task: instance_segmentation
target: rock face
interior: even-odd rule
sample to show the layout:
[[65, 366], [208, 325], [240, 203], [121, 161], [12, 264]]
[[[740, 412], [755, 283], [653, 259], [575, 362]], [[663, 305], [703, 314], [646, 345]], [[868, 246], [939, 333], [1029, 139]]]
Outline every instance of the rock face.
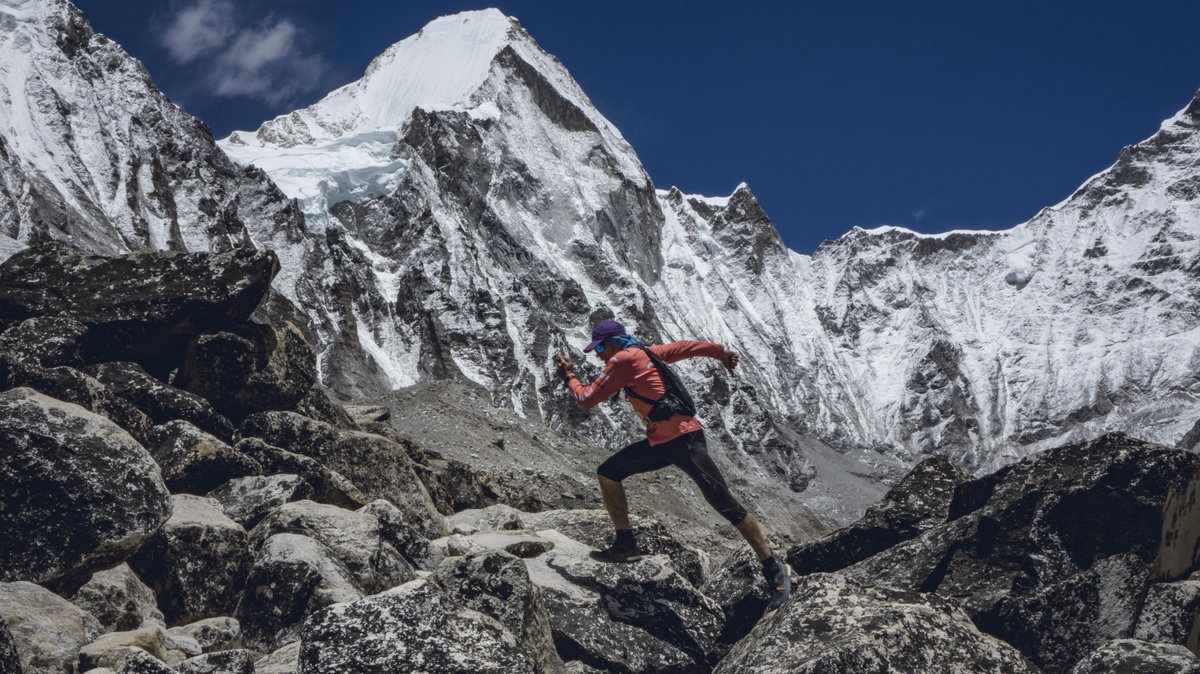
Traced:
[[1149, 586], [1132, 636], [1137, 640], [1183, 645], [1194, 651], [1200, 649], [1200, 632], [1197, 628], [1197, 622], [1200, 617], [1200, 580], [1190, 579], [1171, 583], [1156, 583]]
[[123, 563], [113, 568], [95, 573], [71, 598], [71, 602], [97, 618], [105, 632], [134, 630], [148, 620], [163, 621], [163, 617], [157, 608], [156, 598], [152, 590], [139, 579], [128, 565]]
[[966, 475], [941, 455], [922, 461], [878, 503], [872, 506], [860, 520], [823, 538], [798, 545], [789, 550], [786, 561], [800, 574], [837, 570], [863, 560], [914, 536], [946, 520], [956, 486], [967, 479]]
[[270, 476], [260, 476], [237, 478], [230, 480], [217, 489], [209, 493], [209, 497], [216, 499], [230, 518], [247, 528], [253, 527], [265, 516], [273, 510], [286, 503], [309, 498], [313, 493], [313, 487], [302, 477], [297, 475], [279, 474]]
[[183, 346], [199, 325], [220, 326], [244, 322], [263, 299], [280, 264], [273, 252], [238, 249], [218, 254], [145, 252], [107, 257], [90, 256], [65, 244], [52, 243], [23, 250], [0, 265], [0, 324], [41, 316], [66, 315], [88, 327], [80, 344], [85, 361], [133, 360], [153, 370], [173, 366]]
[[112, 422], [72, 404], [60, 402], [25, 387], [0, 393], [0, 442], [5, 448], [0, 463], [0, 540], [22, 542], [18, 545], [0, 545], [0, 580], [26, 579], [47, 582], [76, 578], [85, 579], [87, 573], [121, 562], [164, 525], [171, 513], [171, 503], [157, 466], [142, 446]]
[[251, 413], [267, 410], [292, 410], [306, 396], [316, 380], [316, 356], [298, 329], [288, 322], [280, 326], [251, 323], [220, 333], [200, 335], [189, 343], [177, 379], [180, 386], [211, 401], [221, 413], [238, 422]]
[[28, 582], [20, 581], [12, 583], [0, 583], [0, 618], [6, 625], [20, 659], [20, 667], [14, 671], [30, 674], [57, 674], [74, 671], [80, 648], [100, 635], [101, 627], [94, 617], [48, 590]]
[[744, 548], [731, 554], [700, 588], [701, 592], [720, 606], [726, 621], [716, 639], [718, 654], [724, 656], [724, 650], [746, 637], [766, 611], [769, 600], [769, 594], [763, 578], [761, 564], [750, 549]]
[[961, 484], [950, 507], [949, 521], [845, 570], [856, 581], [956, 596], [981, 630], [1014, 645], [1046, 673], [1063, 672], [1111, 637], [1131, 635], [1156, 562], [1171, 545], [1192, 552], [1197, 540], [1173, 532], [1163, 510], [1174, 495], [1194, 488], [1200, 457], [1184, 451], [1160, 447], [1119, 435], [1108, 435], [1096, 441], [1047, 450], [985, 477]]
[[159, 605], [169, 625], [192, 622], [203, 618], [232, 615], [251, 560], [245, 529], [227, 517], [216, 500], [190, 495], [174, 495], [174, 512], [160, 533], [144, 545], [130, 561], [130, 565], [155, 592]]
[[45, 367], [68, 366], [76, 366], [82, 362], [80, 344], [87, 331], [85, 326], [70, 317], [54, 316], [32, 318], [18, 323], [0, 334], [0, 352], [10, 354], [20, 361]]
[[1146, 642], [1133, 639], [1116, 639], [1106, 643], [1081, 661], [1071, 670], [1071, 674], [1118, 674], [1135, 672], [1139, 674], [1200, 674], [1200, 662], [1193, 653], [1181, 646], [1168, 644]]
[[801, 580], [788, 603], [761, 621], [747, 637], [736, 645], [716, 669], [714, 674], [863, 674], [881, 672], [944, 672], [1012, 674], [1038, 674], [1038, 669], [1030, 665], [1013, 647], [978, 631], [964, 611], [954, 602], [935, 595], [858, 585], [836, 574], [813, 574]]
[[331, 607], [306, 620], [301, 636], [300, 671], [310, 674], [332, 674], [353, 671], [435, 671], [450, 674], [533, 674], [539, 670], [513, 634], [494, 618], [453, 604], [437, 589], [426, 581], [417, 580], [389, 591], [351, 603]]

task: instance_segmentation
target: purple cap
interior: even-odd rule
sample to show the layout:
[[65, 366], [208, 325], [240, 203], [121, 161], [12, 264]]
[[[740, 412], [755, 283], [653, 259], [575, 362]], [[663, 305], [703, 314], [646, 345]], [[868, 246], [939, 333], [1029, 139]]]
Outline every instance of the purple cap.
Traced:
[[592, 332], [593, 341], [588, 346], [584, 348], [584, 352], [591, 352], [603, 341], [611, 337], [620, 336], [626, 334], [625, 326], [613, 320], [605, 320], [595, 325]]

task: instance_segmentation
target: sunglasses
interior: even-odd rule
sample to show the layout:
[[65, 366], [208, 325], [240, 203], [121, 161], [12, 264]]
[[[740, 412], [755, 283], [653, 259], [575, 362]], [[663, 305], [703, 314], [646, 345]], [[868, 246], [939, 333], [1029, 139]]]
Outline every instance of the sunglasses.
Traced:
[[598, 343], [594, 350], [596, 354], [603, 353], [604, 349], [604, 345], [603, 342], [599, 344]]

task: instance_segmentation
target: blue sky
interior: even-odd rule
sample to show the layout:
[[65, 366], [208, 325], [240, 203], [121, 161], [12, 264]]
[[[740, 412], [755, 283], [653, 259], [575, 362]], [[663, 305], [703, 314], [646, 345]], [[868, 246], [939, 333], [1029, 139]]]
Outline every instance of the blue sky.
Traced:
[[333, 2], [329, 0], [146, 0], [78, 0], [94, 26], [142, 60], [160, 87], [185, 109], [206, 121], [218, 137], [314, 102], [331, 89], [358, 78], [371, 58], [439, 15], [493, 5], [518, 18], [540, 44], [564, 63], [596, 104], [626, 135], [658, 187], [679, 186], [684, 192], [724, 196], [743, 180], [750, 184], [790, 247], [804, 253], [856, 226], [898, 225], [929, 232], [963, 228], [1006, 229], [1059, 201], [1114, 160], [1121, 147], [1146, 138], [1200, 90], [1200, 2], [1188, 0], [1141, 2], [1078, 1], [760, 2], [756, 3], [514, 0], [509, 2]]

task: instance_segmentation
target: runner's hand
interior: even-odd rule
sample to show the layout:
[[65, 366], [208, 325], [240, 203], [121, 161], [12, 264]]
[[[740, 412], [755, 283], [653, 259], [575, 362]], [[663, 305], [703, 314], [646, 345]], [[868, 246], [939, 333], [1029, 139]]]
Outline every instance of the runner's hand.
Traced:
[[573, 374], [574, 365], [571, 359], [561, 354], [555, 354], [554, 358], [555, 374], [561, 379], [566, 379]]
[[733, 372], [739, 361], [739, 354], [726, 348], [720, 360], [729, 372]]

